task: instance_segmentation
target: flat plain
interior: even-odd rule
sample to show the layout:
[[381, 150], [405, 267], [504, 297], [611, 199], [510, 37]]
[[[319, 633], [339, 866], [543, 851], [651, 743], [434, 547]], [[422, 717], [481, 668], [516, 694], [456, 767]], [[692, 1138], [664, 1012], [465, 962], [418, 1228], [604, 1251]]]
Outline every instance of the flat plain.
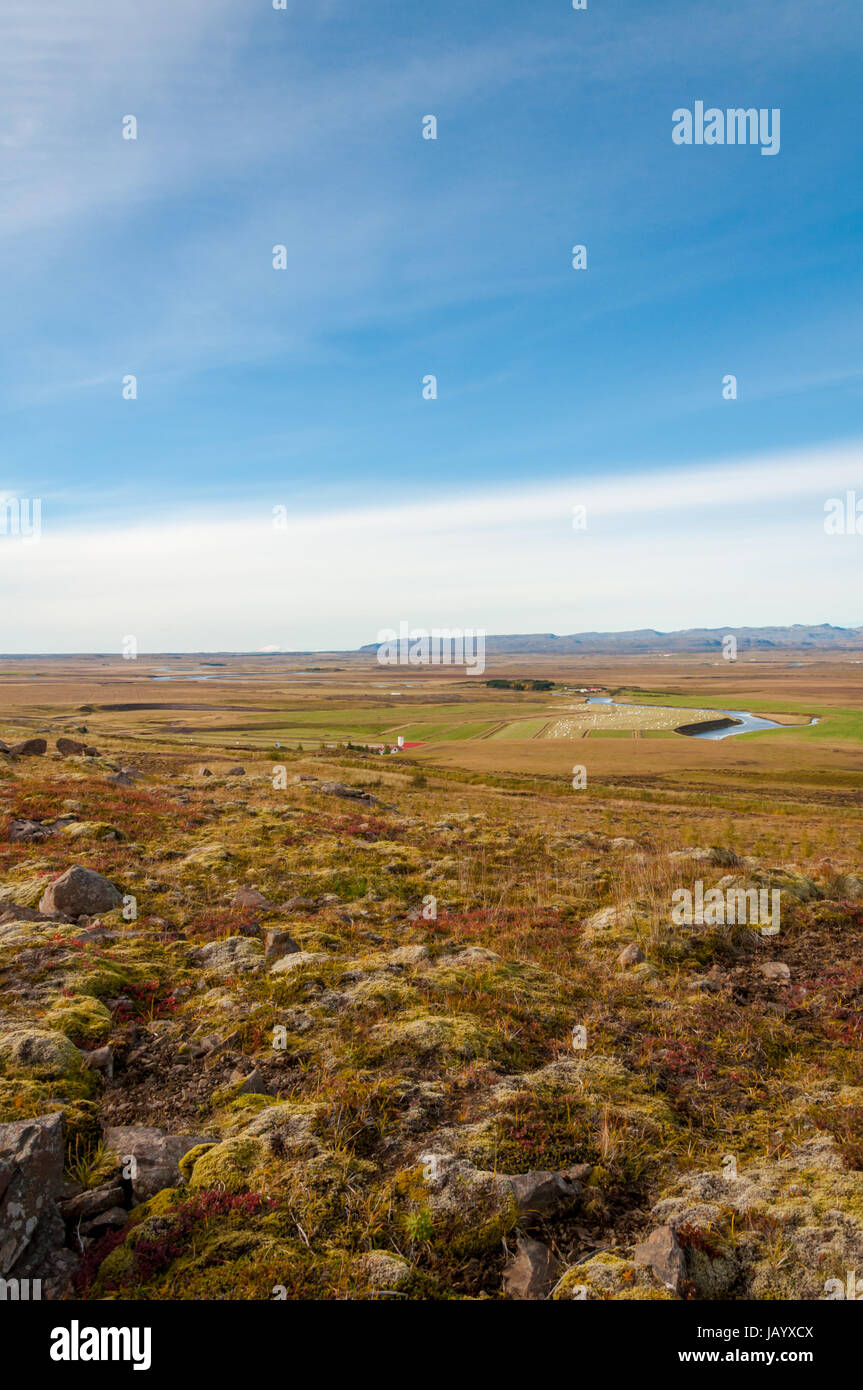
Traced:
[[[116, 1298], [380, 1298], [572, 1298], [820, 1299], [826, 1280], [863, 1267], [863, 668], [852, 652], [822, 661], [806, 651], [723, 662], [709, 657], [498, 659], [481, 677], [443, 668], [394, 668], [351, 654], [0, 658], [0, 802], [0, 1124], [63, 1118], [60, 1244], [39, 1251], [38, 1270], [55, 1297]], [[765, 936], [753, 922], [674, 924], [672, 895], [697, 884], [781, 892], [781, 932]], [[783, 727], [711, 741], [674, 732], [729, 708], [765, 715]], [[93, 901], [68, 894], [73, 869], [99, 876]], [[551, 690], [489, 687], [487, 680], [554, 682]], [[138, 1179], [121, 1177], [128, 1148], [141, 1157]], [[588, 692], [615, 699], [614, 708], [585, 704]]]

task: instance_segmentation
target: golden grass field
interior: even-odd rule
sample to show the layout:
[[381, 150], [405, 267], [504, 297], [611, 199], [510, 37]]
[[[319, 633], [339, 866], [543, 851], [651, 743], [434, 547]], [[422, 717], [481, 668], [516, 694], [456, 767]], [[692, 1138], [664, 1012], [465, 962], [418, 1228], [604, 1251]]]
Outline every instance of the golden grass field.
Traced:
[[[856, 657], [823, 661], [795, 653], [774, 659], [743, 659], [734, 665], [705, 658], [532, 659], [522, 656], [499, 660], [479, 677], [442, 669], [383, 668], [366, 656], [260, 657], [143, 657], [131, 663], [118, 657], [0, 658], [0, 735], [10, 739], [87, 724], [90, 739], [121, 736], [140, 746], [252, 750], [302, 746], [306, 750], [341, 744], [416, 743], [403, 757], [453, 768], [565, 778], [572, 763], [586, 763], [591, 774], [637, 785], [645, 778], [670, 780], [705, 777], [726, 784], [738, 777], [855, 787], [863, 769], [863, 665]], [[703, 718], [722, 708], [743, 708], [788, 725], [788, 731], [768, 731], [717, 741], [691, 739], [673, 732], [675, 725]], [[489, 690], [485, 682], [493, 677], [552, 679], [562, 691], [595, 686], [630, 706], [630, 711], [586, 705], [581, 695]], [[813, 715], [822, 723], [805, 727]]]

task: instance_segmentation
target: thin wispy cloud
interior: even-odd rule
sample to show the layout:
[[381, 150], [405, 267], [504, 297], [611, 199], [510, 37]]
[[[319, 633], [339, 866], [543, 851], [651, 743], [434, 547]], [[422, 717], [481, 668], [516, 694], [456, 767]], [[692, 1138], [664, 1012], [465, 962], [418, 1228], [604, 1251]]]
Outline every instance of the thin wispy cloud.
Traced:
[[[0, 644], [99, 643], [141, 595], [108, 567], [155, 557], [144, 608], [155, 645], [239, 645], [258, 603], [272, 625], [285, 576], [305, 593], [304, 642], [360, 642], [381, 621], [376, 565], [408, 566], [414, 605], [452, 593], [477, 599], [473, 622], [503, 630], [553, 622], [529, 588], [544, 573], [562, 623], [575, 579], [594, 626], [629, 627], [643, 598], [637, 558], [645, 517], [679, 558], [709, 511], [726, 519], [728, 545], [760, 528], [766, 552], [779, 524], [806, 526], [808, 467], [829, 496], [828, 475], [856, 483], [854, 455], [835, 443], [858, 432], [861, 352], [847, 315], [863, 288], [851, 215], [862, 196], [847, 189], [861, 138], [852, 114], [863, 29], [860, 6], [836, 4], [833, 25], [813, 25], [810, 0], [746, 0], [695, 14], [687, 0], [573, 11], [498, 0], [469, 7], [447, 0], [418, 28], [399, 4], [272, 7], [206, 0], [31, 5], [11, 0], [0, 17], [0, 186], [4, 199], [4, 345], [0, 347], [1, 485], [46, 503], [45, 540], [14, 565], [0, 552], [0, 576], [34, 605], [33, 631], [0, 632]], [[769, 161], [748, 150], [676, 150], [671, 141], [672, 110], [700, 98], [783, 108], [782, 154]], [[826, 619], [847, 611], [845, 590], [828, 588], [816, 543], [787, 568], [788, 586], [745, 587], [750, 604], [817, 596]], [[654, 626], [709, 600], [710, 587], [661, 586], [658, 567]], [[588, 504], [597, 529], [584, 539], [585, 571], [560, 533], [574, 501]], [[287, 506], [292, 552], [254, 539], [275, 504]], [[573, 243], [589, 246], [587, 274], [571, 269]], [[425, 113], [438, 115], [439, 140], [421, 139]], [[322, 567], [313, 546], [328, 541], [341, 552]], [[422, 560], [401, 547], [404, 533], [423, 538]], [[722, 399], [725, 374], [738, 376], [738, 400]], [[121, 138], [126, 114], [139, 120], [138, 140]], [[427, 373], [440, 383], [434, 403], [420, 395]], [[286, 245], [286, 270], [273, 270], [273, 245]], [[120, 394], [127, 373], [138, 379], [134, 402]], [[232, 584], [246, 616], [233, 620]], [[182, 591], [189, 621], [173, 612]], [[474, 544], [491, 569], [464, 553]], [[47, 621], [50, 601], [66, 622]]]
[[[0, 542], [0, 585], [27, 597], [4, 620], [4, 650], [119, 650], [122, 635], [135, 633], [141, 650], [352, 648], [375, 639], [378, 630], [404, 618], [423, 626], [472, 625], [489, 631], [584, 630], [830, 620], [858, 625], [863, 619], [855, 589], [860, 538], [824, 534], [824, 501], [853, 486], [863, 474], [863, 445], [853, 443], [835, 450], [774, 455], [684, 472], [638, 473], [611, 481], [600, 477], [481, 495], [468, 493], [404, 504], [275, 519], [270, 508], [238, 516], [215, 510], [208, 515], [79, 531], [53, 527], [48, 510], [38, 545], [10, 537]], [[573, 528], [575, 506], [586, 507], [587, 529]]]

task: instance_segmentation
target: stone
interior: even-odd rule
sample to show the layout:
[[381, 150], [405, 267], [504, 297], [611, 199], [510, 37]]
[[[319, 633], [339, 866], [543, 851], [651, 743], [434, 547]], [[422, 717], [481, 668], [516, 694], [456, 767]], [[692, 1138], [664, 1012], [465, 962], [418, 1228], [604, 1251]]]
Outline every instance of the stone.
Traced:
[[39, 910], [45, 912], [57, 912], [72, 918], [110, 911], [121, 904], [122, 896], [118, 889], [106, 878], [94, 871], [74, 865], [50, 884], [40, 899]]
[[108, 840], [119, 842], [124, 838], [122, 832], [115, 826], [107, 822], [71, 821], [62, 827], [64, 833], [70, 840]]
[[13, 820], [10, 825], [8, 833], [8, 840], [13, 843], [40, 842], [50, 838], [54, 832], [49, 826], [30, 820]]
[[789, 966], [783, 962], [773, 961], [760, 963], [759, 969], [761, 974], [765, 979], [774, 980], [780, 983], [790, 983], [791, 973]]
[[630, 904], [625, 904], [620, 907], [613, 905], [599, 910], [588, 918], [584, 924], [584, 929], [588, 935], [610, 931], [614, 928], [631, 926], [634, 918], [634, 910]]
[[282, 906], [285, 911], [294, 912], [315, 913], [318, 909], [318, 903], [316, 899], [299, 896], [294, 896], [286, 901]]
[[728, 889], [771, 889], [779, 891], [784, 899], [790, 898], [804, 902], [822, 900], [825, 894], [812, 879], [792, 868], [769, 868], [743, 875], [724, 875], [716, 885], [722, 893], [727, 893]]
[[241, 766], [237, 766], [229, 769], [225, 775], [230, 776], [245, 776], [246, 772], [245, 768]]
[[562, 1172], [538, 1171], [506, 1177], [516, 1201], [521, 1219], [548, 1219], [560, 1215], [574, 1205], [583, 1189], [583, 1183], [591, 1172], [591, 1165], [581, 1164]]
[[80, 1074], [83, 1058], [77, 1047], [61, 1032], [20, 1024], [0, 1034], [0, 1061], [15, 1074], [28, 1075], [37, 1079], [58, 1080], [71, 1075]]
[[22, 882], [0, 886], [0, 909], [4, 910], [14, 907], [23, 907], [35, 909], [44, 892], [46, 887], [50, 880], [45, 872], [41, 872], [34, 877]]
[[47, 751], [47, 740], [43, 738], [30, 738], [13, 745], [9, 748], [9, 752], [18, 757], [35, 756], [44, 755]]
[[63, 1185], [64, 1147], [64, 1120], [61, 1112], [0, 1125], [0, 1276], [5, 1277], [24, 1253], [42, 1226], [49, 1226], [56, 1213], [55, 1199], [61, 1195]]
[[633, 1259], [636, 1264], [649, 1267], [664, 1286], [674, 1293], [679, 1293], [681, 1285], [686, 1276], [686, 1265], [684, 1253], [671, 1226], [665, 1225], [654, 1230], [646, 1241], [639, 1244], [634, 1251]]
[[274, 904], [255, 888], [245, 886], [238, 889], [231, 902], [231, 906], [235, 908], [255, 908], [266, 910], [273, 908]]
[[239, 1081], [235, 1094], [239, 1096], [244, 1095], [270, 1095], [268, 1083], [259, 1068], [255, 1068], [248, 1075], [234, 1074], [231, 1079], [234, 1084]]
[[473, 945], [463, 948], [458, 948], [455, 952], [439, 957], [436, 963], [439, 967], [453, 967], [462, 968], [469, 967], [481, 969], [487, 966], [492, 966], [500, 961], [500, 956], [496, 953], [483, 947]]
[[254, 969], [263, 963], [263, 952], [260, 942], [241, 936], [234, 936], [218, 941], [210, 942], [196, 950], [192, 956], [193, 962], [206, 970], [229, 976]]
[[417, 965], [429, 959], [430, 954], [428, 948], [422, 945], [407, 945], [397, 948], [387, 955], [387, 963], [392, 966], [400, 967]]
[[396, 1290], [404, 1286], [411, 1277], [412, 1271], [410, 1265], [400, 1257], [391, 1252], [380, 1250], [373, 1250], [360, 1257], [357, 1262], [357, 1269], [372, 1289], [385, 1290]]
[[742, 862], [733, 850], [718, 847], [694, 847], [689, 849], [668, 852], [667, 858], [671, 861], [693, 860], [699, 862], [706, 862], [718, 867], [736, 867]]
[[106, 1127], [105, 1134], [106, 1147], [118, 1154], [122, 1165], [128, 1168], [130, 1159], [135, 1159], [129, 1178], [135, 1202], [143, 1202], [165, 1188], [178, 1186], [181, 1180], [179, 1165], [182, 1158], [196, 1146], [214, 1143], [213, 1136], [169, 1135], [160, 1129], [134, 1126]]
[[265, 960], [269, 963], [274, 962], [287, 955], [299, 952], [301, 948], [286, 929], [275, 929], [266, 932], [264, 939], [264, 948]]
[[82, 1059], [85, 1065], [98, 1072], [108, 1081], [113, 1079], [114, 1069], [114, 1058], [113, 1049], [108, 1045], [82, 1054]]
[[270, 969], [270, 974], [285, 974], [309, 964], [322, 963], [330, 958], [321, 953], [298, 950], [288, 954], [278, 960]]
[[142, 779], [142, 774], [131, 769], [123, 768], [118, 772], [110, 775], [106, 780], [111, 784], [119, 786], [133, 786], [137, 781]]
[[503, 1278], [504, 1293], [508, 1299], [519, 1301], [539, 1301], [547, 1298], [562, 1271], [563, 1267], [547, 1246], [531, 1238], [518, 1240], [516, 1255], [504, 1269]]
[[92, 1239], [97, 1239], [110, 1230], [121, 1229], [127, 1222], [129, 1218], [129, 1212], [123, 1207], [118, 1205], [98, 1214], [94, 1218], [83, 1225], [83, 1234]]
[[649, 984], [658, 978], [659, 972], [657, 968], [652, 964], [646, 960], [632, 967], [632, 978], [637, 981], [644, 984]]
[[[424, 1161], [430, 1161], [428, 1176], [428, 1204], [433, 1214], [446, 1221], [456, 1216], [462, 1221], [470, 1221], [475, 1217], [488, 1220], [493, 1214], [508, 1221], [515, 1215], [526, 1225], [531, 1220], [553, 1219], [562, 1215], [572, 1208], [582, 1191], [584, 1181], [591, 1173], [590, 1164], [577, 1165], [563, 1172], [541, 1171], [512, 1175], [477, 1168], [468, 1161], [445, 1152], [424, 1155]], [[440, 1097], [434, 1096], [429, 1098], [433, 1114]]]
[[316, 789], [326, 795], [335, 796], [347, 799], [352, 799], [369, 806], [375, 806], [379, 804], [376, 798], [358, 788], [338, 782], [324, 782]]
[[71, 1198], [59, 1202], [59, 1209], [67, 1224], [75, 1225], [79, 1222], [87, 1222], [112, 1208], [124, 1206], [124, 1189], [119, 1183], [112, 1183], [107, 1185], [85, 1191]]
[[742, 861], [738, 855], [733, 850], [723, 847], [713, 846], [709, 851], [710, 860], [713, 865], [719, 867], [736, 867], [740, 865]]
[[198, 867], [206, 869], [215, 868], [233, 858], [231, 852], [223, 845], [216, 843], [208, 843], [199, 846], [187, 853], [183, 858], [183, 864], [192, 867]]
[[857, 900], [863, 897], [863, 878], [856, 874], [851, 873], [844, 876], [842, 880], [842, 889], [846, 897], [852, 900]]
[[98, 756], [98, 752], [95, 748], [80, 741], [63, 736], [56, 740], [56, 749], [64, 756]]
[[12, 923], [19, 924], [29, 922], [52, 922], [52, 918], [31, 908], [20, 906], [18, 907], [0, 907], [0, 926]]
[[644, 962], [645, 958], [644, 954], [640, 947], [636, 943], [632, 943], [625, 947], [618, 957], [617, 962], [620, 967], [624, 969]]

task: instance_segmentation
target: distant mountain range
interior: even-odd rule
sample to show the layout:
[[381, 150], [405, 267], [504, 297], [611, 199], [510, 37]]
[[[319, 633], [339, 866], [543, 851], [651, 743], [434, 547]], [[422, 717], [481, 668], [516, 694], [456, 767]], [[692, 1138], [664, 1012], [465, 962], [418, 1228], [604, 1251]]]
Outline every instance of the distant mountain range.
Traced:
[[[737, 638], [738, 651], [813, 650], [843, 650], [863, 648], [863, 628], [843, 628], [828, 624], [814, 625], [795, 624], [783, 627], [729, 627], [717, 629], [691, 629], [665, 633], [650, 628], [623, 632], [593, 632], [559, 636], [552, 633], [520, 635], [488, 635], [485, 639], [486, 654], [547, 654], [551, 655], [653, 653], [722, 652], [723, 640], [729, 636]], [[377, 652], [377, 643], [360, 648], [361, 653]]]

